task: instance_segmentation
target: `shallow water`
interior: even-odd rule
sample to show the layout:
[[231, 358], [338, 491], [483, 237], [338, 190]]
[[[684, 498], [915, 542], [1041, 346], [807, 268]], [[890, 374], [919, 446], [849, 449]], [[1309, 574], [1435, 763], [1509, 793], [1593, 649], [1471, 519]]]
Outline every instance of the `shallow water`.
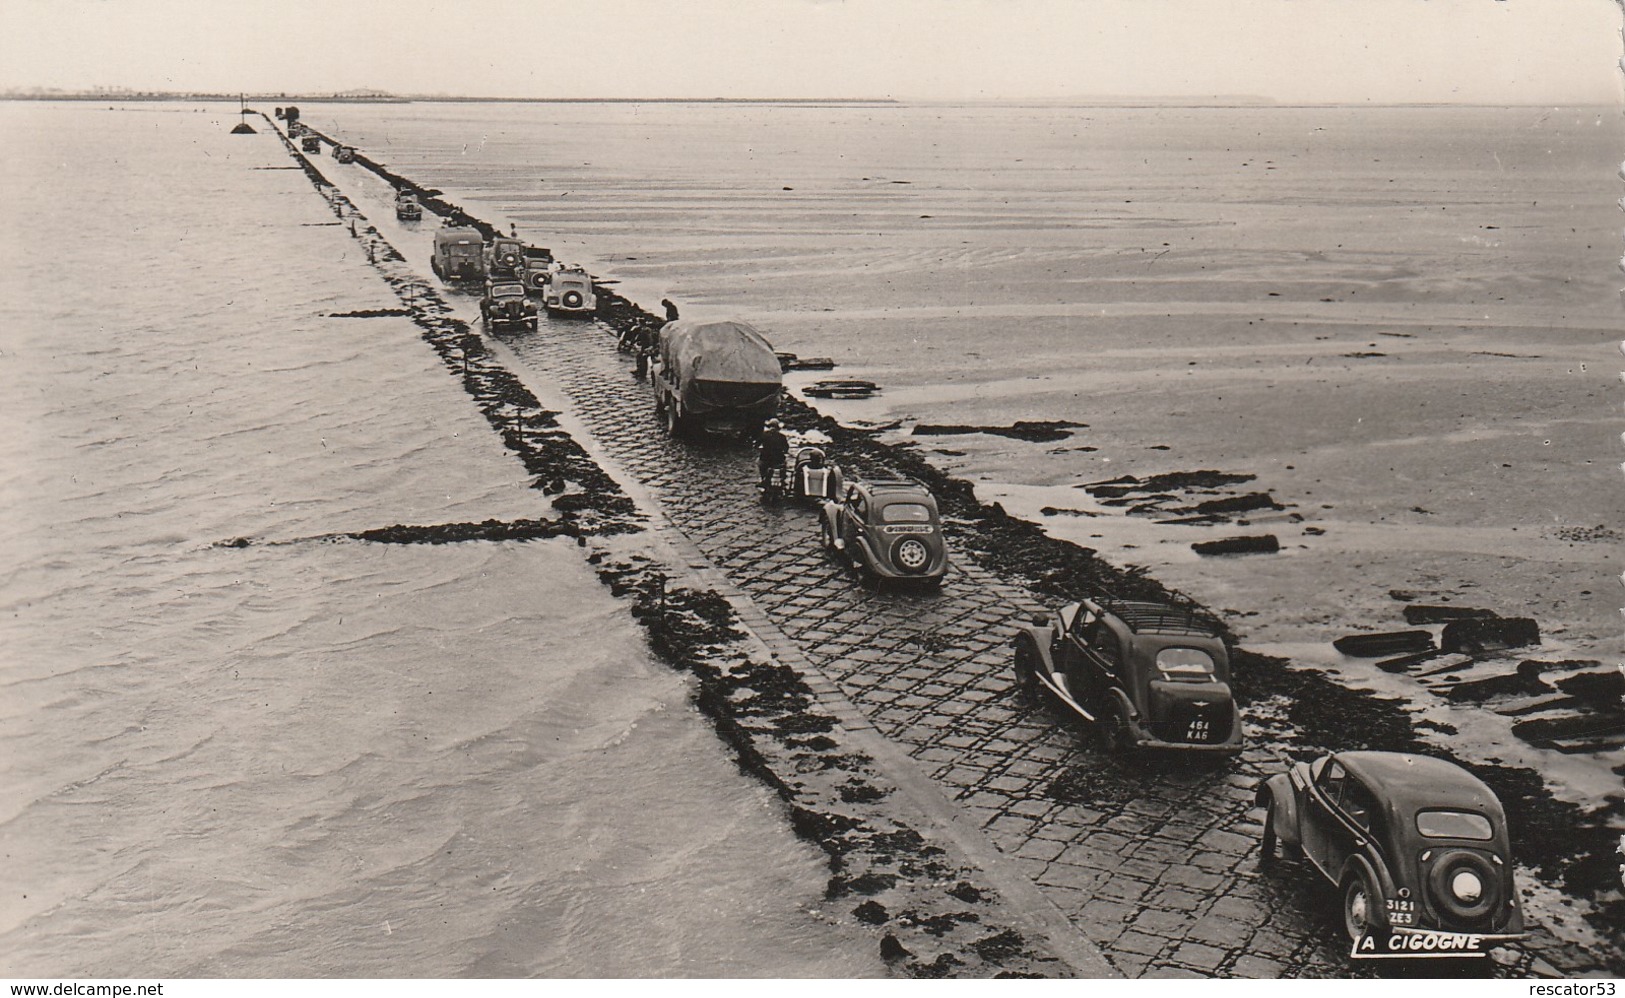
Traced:
[[334, 319], [329, 313], [399, 306], [272, 135], [231, 137], [219, 107], [0, 104], [11, 145], [0, 164], [20, 224], [0, 245], [0, 411], [12, 428], [0, 450], [0, 976], [849, 976], [882, 973], [871, 939], [820, 921], [825, 859], [789, 833], [776, 797], [740, 772], [689, 700], [684, 680], [650, 658], [622, 603], [608, 596], [568, 541], [399, 547], [311, 539], [383, 525], [547, 516], [547, 504], [406, 318]]

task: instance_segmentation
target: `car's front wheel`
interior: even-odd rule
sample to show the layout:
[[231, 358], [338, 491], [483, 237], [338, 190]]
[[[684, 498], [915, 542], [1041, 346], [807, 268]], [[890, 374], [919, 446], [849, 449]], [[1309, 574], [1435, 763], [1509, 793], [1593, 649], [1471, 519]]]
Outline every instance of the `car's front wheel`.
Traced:
[[1037, 674], [1038, 668], [1036, 654], [1024, 641], [1017, 646], [1014, 657], [1014, 669], [1019, 687], [1023, 695], [1032, 703], [1038, 703], [1040, 698], [1041, 684]]
[[1345, 930], [1351, 940], [1357, 942], [1378, 926], [1376, 918], [1376, 903], [1377, 893], [1363, 870], [1357, 868], [1345, 878], [1343, 889], [1343, 913]]
[[1275, 829], [1276, 804], [1273, 795], [1267, 806], [1264, 819], [1259, 851], [1259, 865], [1268, 866], [1273, 864], [1277, 857], [1277, 837]]

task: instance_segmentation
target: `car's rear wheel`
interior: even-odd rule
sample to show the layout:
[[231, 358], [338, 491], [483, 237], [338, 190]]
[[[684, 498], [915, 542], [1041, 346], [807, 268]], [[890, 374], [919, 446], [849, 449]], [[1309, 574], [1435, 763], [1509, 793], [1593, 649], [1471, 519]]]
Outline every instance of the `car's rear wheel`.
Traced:
[[1343, 913], [1345, 930], [1351, 941], [1357, 942], [1369, 932], [1379, 927], [1376, 915], [1377, 893], [1363, 869], [1356, 869], [1346, 877], [1343, 886]]
[[682, 422], [675, 402], [667, 404], [665, 411], [665, 427], [668, 438], [676, 438], [681, 435]]
[[1116, 755], [1126, 755], [1134, 746], [1127, 719], [1120, 705], [1114, 700], [1108, 700], [1100, 721], [1101, 735], [1103, 746], [1108, 753]]

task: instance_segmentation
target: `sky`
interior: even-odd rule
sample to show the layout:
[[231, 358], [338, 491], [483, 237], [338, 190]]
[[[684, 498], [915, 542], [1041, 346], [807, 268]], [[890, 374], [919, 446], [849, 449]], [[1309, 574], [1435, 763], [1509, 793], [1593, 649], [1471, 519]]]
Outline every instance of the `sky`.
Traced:
[[908, 100], [989, 100], [1252, 96], [1290, 103], [1624, 104], [1620, 0], [461, 0], [0, 0], [0, 89], [44, 87], [308, 94], [371, 88], [397, 93], [540, 98], [888, 98]]

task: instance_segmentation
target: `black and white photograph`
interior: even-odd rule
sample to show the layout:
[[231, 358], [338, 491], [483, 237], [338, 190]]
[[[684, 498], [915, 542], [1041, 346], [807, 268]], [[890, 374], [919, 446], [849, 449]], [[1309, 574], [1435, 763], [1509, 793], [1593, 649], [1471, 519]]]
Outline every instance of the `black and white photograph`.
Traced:
[[181, 996], [203, 983], [404, 981], [635, 980], [1357, 979], [1418, 994], [1436, 979], [1527, 981], [1528, 993], [1610, 995], [1625, 966], [1625, 12], [1619, 0], [358, 0], [7, 0], [0, 8], [0, 368], [0, 952], [8, 994]]

